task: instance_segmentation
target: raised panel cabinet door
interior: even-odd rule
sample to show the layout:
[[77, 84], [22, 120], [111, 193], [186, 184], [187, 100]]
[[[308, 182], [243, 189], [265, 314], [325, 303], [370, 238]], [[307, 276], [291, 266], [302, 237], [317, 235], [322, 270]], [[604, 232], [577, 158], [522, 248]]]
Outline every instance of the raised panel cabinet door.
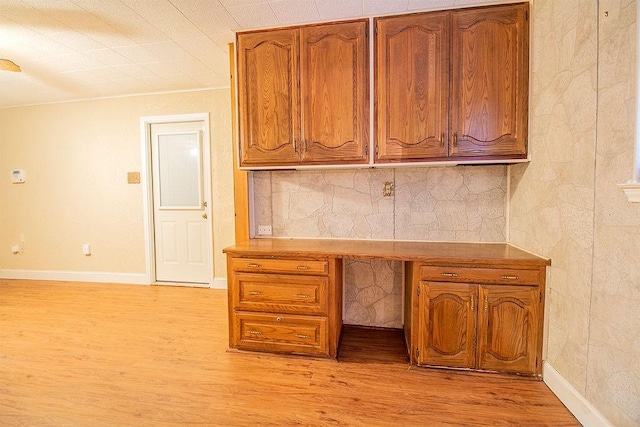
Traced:
[[453, 284], [421, 281], [420, 286], [419, 306], [420, 350], [418, 364], [448, 367], [469, 368], [474, 368], [476, 359], [476, 333], [477, 285], [460, 283]]
[[302, 158], [304, 163], [325, 164], [356, 163], [365, 163], [368, 157], [369, 111], [369, 66], [368, 19], [344, 23], [301, 27], [301, 83], [303, 133], [304, 145]]
[[299, 32], [295, 29], [280, 30], [238, 34], [237, 40], [238, 60], [238, 92], [240, 135], [240, 166], [284, 165], [300, 162], [300, 157], [296, 143], [300, 138], [298, 73], [298, 54]]
[[452, 137], [450, 147], [450, 156], [492, 157], [507, 156], [513, 158], [526, 158], [527, 147], [529, 26], [527, 4], [488, 7], [452, 13], [452, 70], [451, 129]]
[[478, 368], [483, 369], [508, 372], [528, 373], [533, 374], [539, 372], [539, 361], [537, 357], [538, 340], [541, 339], [542, 325], [539, 307], [540, 292], [537, 287], [494, 285], [482, 285], [479, 289], [480, 304], [478, 315]]
[[376, 106], [375, 119], [375, 162], [416, 161], [448, 156], [447, 148], [449, 87], [449, 13], [427, 13], [407, 16], [376, 18], [375, 59], [375, 88]]

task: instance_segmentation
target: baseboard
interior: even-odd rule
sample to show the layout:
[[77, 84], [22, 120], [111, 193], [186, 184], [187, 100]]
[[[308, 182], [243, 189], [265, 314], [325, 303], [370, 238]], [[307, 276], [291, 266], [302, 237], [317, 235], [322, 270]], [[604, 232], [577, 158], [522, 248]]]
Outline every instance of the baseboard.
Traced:
[[149, 277], [145, 274], [114, 273], [106, 272], [86, 272], [64, 271], [49, 271], [27, 270], [0, 270], [0, 278], [5, 279], [45, 280], [58, 281], [86, 282], [109, 283], [150, 285]]
[[546, 360], [543, 364], [543, 379], [546, 384], [552, 391], [578, 420], [584, 427], [613, 427], [613, 425], [588, 401], [559, 373]]
[[223, 277], [221, 278], [214, 278], [213, 284], [212, 284], [211, 288], [216, 289], [227, 289], [227, 279]]
[[[41, 280], [60, 281], [87, 282], [149, 285], [150, 283], [149, 277], [145, 274], [112, 273], [104, 272], [84, 272], [62, 271], [16, 270], [0, 270], [0, 279], [7, 279]], [[216, 289], [227, 289], [227, 279], [223, 277], [216, 277], [213, 281], [211, 288]]]

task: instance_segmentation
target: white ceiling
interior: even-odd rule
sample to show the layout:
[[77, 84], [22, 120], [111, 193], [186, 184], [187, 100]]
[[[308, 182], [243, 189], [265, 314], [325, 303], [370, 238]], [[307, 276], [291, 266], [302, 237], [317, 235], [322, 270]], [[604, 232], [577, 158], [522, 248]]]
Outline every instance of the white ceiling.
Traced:
[[135, 94], [229, 87], [228, 43], [234, 40], [234, 31], [295, 24], [475, 5], [500, 2], [491, 0], [0, 0], [0, 58], [10, 59], [23, 68], [21, 73], [0, 71], [0, 108], [64, 101]]

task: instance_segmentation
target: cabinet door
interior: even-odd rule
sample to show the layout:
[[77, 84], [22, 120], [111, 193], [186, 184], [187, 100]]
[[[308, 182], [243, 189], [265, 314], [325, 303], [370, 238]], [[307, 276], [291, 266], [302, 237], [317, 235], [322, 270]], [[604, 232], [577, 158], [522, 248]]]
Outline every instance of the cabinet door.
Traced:
[[476, 357], [475, 345], [476, 341], [476, 315], [477, 285], [460, 283], [456, 284], [420, 281], [419, 314], [420, 340], [419, 344], [420, 352], [418, 359], [419, 364], [466, 368], [474, 368]]
[[377, 18], [376, 23], [375, 68], [376, 126], [376, 157], [376, 162], [415, 161], [447, 156], [447, 147], [449, 87], [449, 13], [429, 13], [397, 17]]
[[362, 163], [367, 162], [369, 147], [368, 143], [369, 125], [369, 72], [368, 21], [301, 27], [301, 76], [302, 112], [304, 147], [303, 162], [319, 164]]
[[542, 327], [539, 298], [540, 293], [537, 287], [500, 285], [494, 286], [482, 285], [479, 290], [481, 305], [478, 316], [478, 367], [482, 369], [523, 373], [537, 373], [537, 355], [538, 341], [541, 337]]
[[238, 78], [241, 166], [262, 165], [281, 165], [299, 162], [300, 156], [297, 150], [296, 142], [300, 139], [298, 74], [298, 30], [294, 29], [239, 34], [237, 39], [238, 59]]
[[452, 13], [452, 77], [451, 126], [452, 138], [450, 149], [450, 156], [492, 157], [497, 156], [508, 156], [514, 158], [526, 158], [528, 99], [528, 4], [484, 8]]

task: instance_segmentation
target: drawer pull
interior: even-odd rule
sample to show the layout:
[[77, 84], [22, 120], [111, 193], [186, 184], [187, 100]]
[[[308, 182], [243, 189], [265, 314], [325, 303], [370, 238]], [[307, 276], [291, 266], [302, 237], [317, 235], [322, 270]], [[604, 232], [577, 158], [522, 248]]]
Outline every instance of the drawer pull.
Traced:
[[519, 278], [519, 276], [515, 275], [503, 275], [500, 277], [504, 280], [518, 280]]
[[259, 291], [250, 291], [246, 294], [251, 295], [260, 295], [263, 293]]
[[298, 298], [303, 298], [305, 299], [310, 298], [310, 295], [304, 294], [296, 294], [295, 297]]
[[301, 265], [303, 266], [296, 266], [295, 269], [298, 270], [307, 270], [310, 268], [307, 266]]
[[297, 334], [295, 334], [295, 337], [302, 339], [309, 339], [310, 337], [309, 335]]
[[249, 334], [252, 335], [262, 335], [262, 332], [261, 331], [249, 330]]
[[260, 268], [260, 264], [253, 263], [249, 263], [248, 262], [247, 267], [252, 268]]
[[440, 274], [444, 277], [458, 277], [458, 274], [456, 273], [442, 273]]

